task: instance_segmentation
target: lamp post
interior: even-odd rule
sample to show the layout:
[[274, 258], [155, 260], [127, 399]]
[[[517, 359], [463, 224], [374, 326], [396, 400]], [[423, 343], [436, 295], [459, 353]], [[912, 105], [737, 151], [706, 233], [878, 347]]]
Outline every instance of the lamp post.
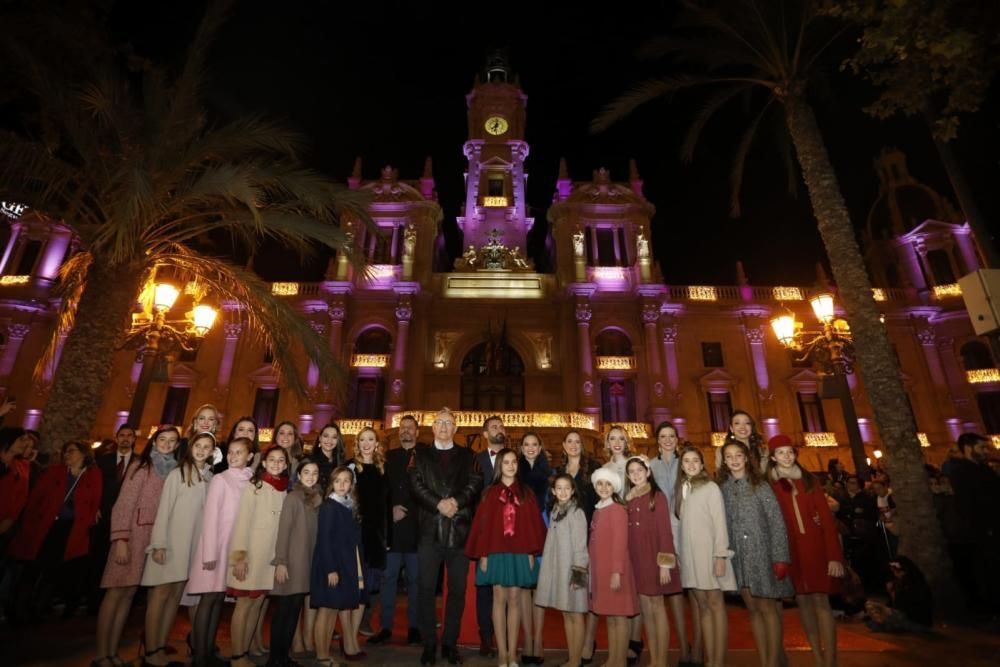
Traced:
[[847, 378], [853, 371], [854, 355], [853, 342], [847, 321], [835, 318], [834, 299], [830, 292], [822, 292], [811, 298], [810, 303], [822, 329], [818, 331], [803, 331], [801, 323], [797, 322], [792, 314], [781, 315], [771, 320], [772, 329], [783, 346], [799, 354], [798, 361], [810, 360], [821, 368], [822, 396], [828, 398], [839, 398], [846, 426], [849, 443], [857, 476], [864, 481], [868, 479], [869, 473], [863, 442]]
[[174, 305], [180, 293], [177, 287], [168, 283], [158, 283], [154, 285], [151, 312], [147, 321], [134, 322], [120, 349], [136, 350], [143, 365], [129, 412], [128, 422], [138, 428], [147, 397], [150, 384], [154, 378], [155, 370], [160, 360], [180, 350], [191, 351], [209, 331], [214, 323], [217, 313], [212, 307], [204, 304], [196, 304], [192, 310], [184, 314], [183, 319], [168, 320], [167, 315]]

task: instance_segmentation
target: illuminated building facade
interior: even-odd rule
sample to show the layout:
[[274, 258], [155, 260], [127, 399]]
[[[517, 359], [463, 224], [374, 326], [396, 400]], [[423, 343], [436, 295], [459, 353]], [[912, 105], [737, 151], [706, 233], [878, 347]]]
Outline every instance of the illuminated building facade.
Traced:
[[[389, 166], [374, 180], [362, 179], [360, 159], [348, 180], [350, 188], [371, 193], [370, 215], [382, 233], [376, 235], [357, 220], [343, 220], [355, 251], [370, 262], [367, 271], [357, 271], [344, 256], [332, 258], [322, 283], [274, 283], [274, 293], [294, 301], [350, 372], [343, 400], [331, 400], [317, 372], [303, 363], [312, 392], [303, 400], [284, 388], [262, 343], [248, 336], [235, 308], [223, 307], [222, 326], [214, 327], [196, 353], [176, 358], [165, 381], [152, 386], [140, 426], [143, 433], [159, 422], [183, 423], [197, 404], [217, 404], [228, 428], [241, 415], [252, 415], [267, 430], [283, 419], [294, 419], [309, 439], [323, 424], [336, 418], [350, 434], [368, 422], [388, 430], [403, 412], [419, 413], [426, 424], [442, 404], [459, 411], [464, 432], [476, 433], [487, 414], [502, 413], [513, 436], [531, 428], [549, 435], [550, 450], [567, 427], [581, 428], [594, 445], [609, 423], [623, 423], [640, 442], [650, 444], [654, 423], [671, 418], [684, 437], [699, 445], [718, 444], [734, 408], [751, 412], [765, 436], [783, 431], [814, 445], [812, 466], [831, 456], [850, 461], [839, 403], [821, 396], [821, 379], [811, 366], [796, 362], [771, 334], [768, 320], [788, 308], [802, 321], [811, 322], [808, 286], [751, 286], [737, 265], [735, 285], [666, 285], [650, 250], [652, 207], [635, 163], [624, 182], [600, 168], [590, 181], [573, 183], [563, 162], [548, 216], [546, 271], [537, 271], [526, 253], [528, 232], [535, 226], [526, 202], [525, 95], [502, 62], [489, 67], [468, 95], [468, 129], [465, 203], [457, 221], [463, 235], [463, 253], [448, 266], [431, 162], [418, 180], [404, 180]], [[902, 153], [889, 152], [876, 161], [883, 189], [869, 219], [863, 243], [918, 426], [934, 460], [965, 430], [1000, 434], [1000, 372], [987, 344], [974, 335], [955, 284], [958, 277], [982, 266], [973, 236], [944, 200], [909, 176]], [[0, 265], [0, 314], [5, 339], [0, 355], [0, 384], [19, 399], [14, 421], [36, 426], [45, 404], [46, 382], [32, 383], [31, 372], [52, 326], [58, 266], [72, 250], [72, 231], [12, 205], [5, 205], [7, 236]], [[121, 352], [93, 436], [108, 436], [125, 417], [141, 369], [133, 355]], [[864, 439], [873, 450], [880, 442], [860, 377], [849, 377]]]

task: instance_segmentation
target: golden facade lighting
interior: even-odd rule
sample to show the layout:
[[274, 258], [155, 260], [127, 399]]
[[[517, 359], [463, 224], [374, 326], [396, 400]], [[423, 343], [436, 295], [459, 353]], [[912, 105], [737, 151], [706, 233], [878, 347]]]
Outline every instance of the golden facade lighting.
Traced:
[[6, 275], [4, 276], [0, 276], [0, 286], [19, 285], [27, 284], [30, 279], [30, 275]]
[[351, 366], [355, 368], [384, 368], [388, 366], [389, 360], [389, 355], [385, 354], [356, 354], [351, 356]]
[[812, 433], [804, 433], [804, 445], [811, 447], [837, 447], [838, 445], [835, 434], [830, 432], [816, 432]]
[[962, 292], [960, 285], [956, 283], [940, 285], [934, 287], [933, 290], [935, 298], [940, 299], [952, 297], [961, 296]]
[[272, 284], [272, 294], [276, 296], [294, 296], [299, 294], [299, 284], [294, 282], [277, 282]]
[[718, 301], [718, 294], [715, 286], [688, 286], [688, 299], [696, 301]]
[[967, 381], [971, 384], [996, 383], [1000, 382], [1000, 371], [996, 368], [986, 368], [984, 369], [975, 369], [966, 371]]
[[596, 359], [598, 370], [634, 370], [636, 366], [634, 356], [598, 356]]
[[800, 301], [804, 299], [804, 295], [800, 287], [792, 287], [778, 286], [773, 288], [773, 298], [778, 301]]

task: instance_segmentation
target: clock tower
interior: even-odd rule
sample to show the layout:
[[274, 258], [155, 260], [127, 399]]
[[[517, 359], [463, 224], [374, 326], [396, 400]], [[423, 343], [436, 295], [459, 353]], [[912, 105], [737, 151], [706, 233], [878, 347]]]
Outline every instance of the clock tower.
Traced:
[[463, 247], [473, 246], [480, 248], [494, 238], [510, 248], [519, 247], [522, 251], [526, 248], [527, 234], [533, 224], [533, 218], [527, 218], [525, 196], [527, 175], [524, 170], [524, 162], [530, 149], [524, 139], [526, 97], [503, 56], [493, 55], [467, 97], [469, 138], [463, 146], [469, 164], [465, 175], [466, 193], [464, 208], [457, 221], [463, 233]]

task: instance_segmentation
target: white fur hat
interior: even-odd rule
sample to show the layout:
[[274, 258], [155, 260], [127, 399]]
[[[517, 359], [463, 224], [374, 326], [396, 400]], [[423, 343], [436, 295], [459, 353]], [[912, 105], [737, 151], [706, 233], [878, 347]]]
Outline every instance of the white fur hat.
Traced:
[[613, 469], [605, 467], [601, 467], [592, 473], [591, 480], [592, 485], [596, 485], [598, 481], [603, 480], [610, 483], [615, 493], [621, 494], [623, 485], [622, 477]]

